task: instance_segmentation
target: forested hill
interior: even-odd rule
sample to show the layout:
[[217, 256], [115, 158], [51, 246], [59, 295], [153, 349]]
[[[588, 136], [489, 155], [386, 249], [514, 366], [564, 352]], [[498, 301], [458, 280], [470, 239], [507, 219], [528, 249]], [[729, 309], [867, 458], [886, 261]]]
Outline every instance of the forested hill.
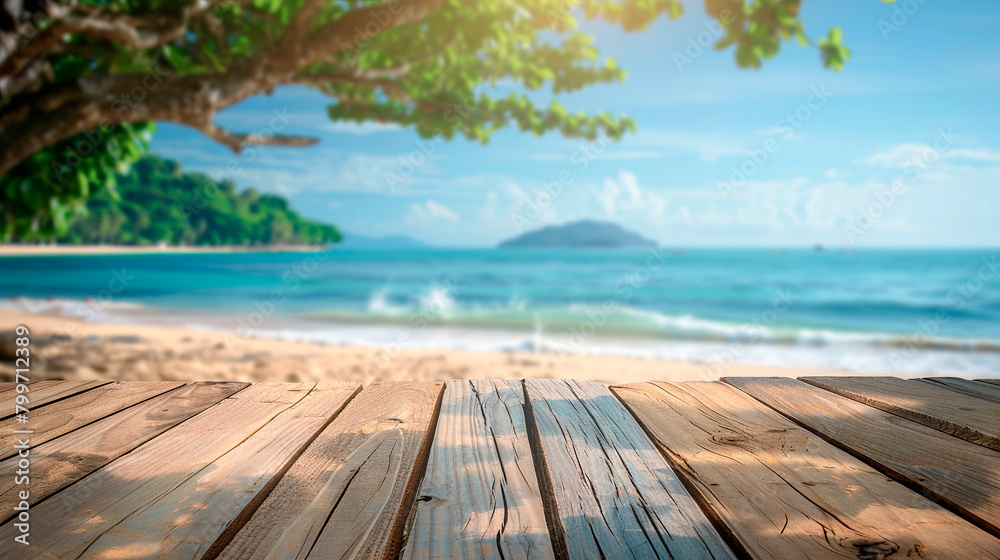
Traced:
[[238, 191], [230, 180], [216, 181], [203, 174], [182, 172], [180, 163], [153, 156], [147, 156], [131, 166], [130, 172], [117, 178], [117, 198], [113, 193], [103, 192], [89, 198], [86, 205], [87, 211], [74, 220], [60, 242], [82, 244], [112, 244], [143, 245], [164, 242], [171, 245], [234, 245], [323, 244], [339, 242], [342, 234], [333, 226], [306, 220], [290, 208], [286, 200], [278, 196], [260, 193], [253, 189]]

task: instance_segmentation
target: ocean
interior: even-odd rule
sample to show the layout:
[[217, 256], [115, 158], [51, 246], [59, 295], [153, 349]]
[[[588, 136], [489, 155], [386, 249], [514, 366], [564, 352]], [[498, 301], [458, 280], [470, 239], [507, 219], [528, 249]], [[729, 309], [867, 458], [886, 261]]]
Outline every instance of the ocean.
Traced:
[[1000, 271], [995, 250], [860, 250], [856, 252], [748, 249], [635, 250], [328, 250], [311, 253], [248, 253], [0, 257], [0, 308], [63, 313], [93, 321], [186, 326], [227, 332], [239, 337], [257, 336], [375, 346], [625, 355], [699, 361], [710, 371], [729, 363], [822, 367], [851, 371], [1000, 377]]

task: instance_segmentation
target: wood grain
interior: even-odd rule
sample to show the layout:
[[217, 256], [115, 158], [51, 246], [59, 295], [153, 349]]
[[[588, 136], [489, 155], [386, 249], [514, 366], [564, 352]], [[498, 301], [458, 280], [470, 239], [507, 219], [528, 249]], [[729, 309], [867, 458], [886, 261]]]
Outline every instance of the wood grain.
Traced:
[[236, 447], [206, 466], [169, 492], [158, 497], [99, 536], [86, 550], [81, 559], [123, 558], [200, 559], [224, 532], [234, 535], [304, 449], [362, 387], [357, 383], [320, 383], [298, 402], [280, 413]]
[[639, 558], [732, 559], [731, 552], [665, 460], [635, 420], [605, 386], [597, 383], [558, 379], [528, 379], [525, 385], [540, 448], [544, 452], [543, 471], [552, 481], [546, 493], [553, 517], [557, 554], [564, 548], [569, 559]]
[[[33, 411], [37, 411], [42, 407], [48, 404], [68, 397], [106, 384], [111, 381], [60, 381], [50, 382], [40, 381], [27, 384], [29, 389], [29, 403], [28, 408]], [[0, 421], [15, 416], [15, 401], [17, 394], [15, 391], [0, 399]]]
[[14, 429], [26, 427], [32, 431], [31, 443], [34, 447], [151, 398], [182, 386], [183, 382], [113, 382], [31, 411], [28, 424], [18, 424], [14, 418], [0, 421], [0, 459], [6, 459], [17, 453], [13, 448], [15, 441]]
[[[32, 503], [36, 503], [66, 487], [220, 401], [247, 385], [243, 383], [193, 383], [154, 398], [96, 422], [32, 449], [30, 488]], [[13, 516], [12, 507], [16, 504], [19, 487], [15, 486], [13, 477], [0, 478], [0, 522], [5, 522]], [[0, 472], [14, 472], [18, 457], [0, 462]]]
[[288, 471], [249, 521], [222, 552], [219, 557], [242, 560], [261, 558], [278, 559], [394, 558], [398, 553], [406, 518], [423, 468], [443, 387], [441, 383], [377, 382], [363, 390], [304, 452]]
[[723, 378], [729, 383], [823, 437], [828, 441], [850, 452], [886, 474], [940, 500], [964, 517], [996, 535], [1000, 535], [1000, 453], [943, 433], [937, 430], [794, 379], [784, 378]]
[[[284, 384], [263, 383], [253, 385], [226, 398], [214, 406], [113, 462], [33, 508], [31, 513], [46, 522], [32, 525], [32, 558], [79, 558], [105, 532], [149, 507], [242, 443], [284, 411], [303, 399], [312, 390], [313, 384]], [[13, 531], [9, 523], [0, 528], [0, 538], [13, 538]], [[129, 558], [109, 553], [108, 557]], [[216, 384], [230, 387], [236, 384]]]
[[404, 560], [513, 559], [539, 560], [554, 558], [538, 485], [524, 414], [524, 395], [520, 380], [451, 380], [446, 385], [437, 426], [430, 451], [426, 475], [418, 493], [413, 519], [403, 554]]
[[644, 383], [612, 388], [652, 435], [673, 466], [700, 498], [725, 524], [753, 559], [807, 558], [813, 560], [885, 558], [931, 558], [955, 560], [970, 558], [1000, 558], [1000, 541], [932, 501], [891, 480], [864, 463], [795, 424], [739, 390], [720, 382], [692, 382], [684, 383]]
[[801, 380], [816, 386], [977, 444], [1000, 451], [1000, 404], [959, 394], [942, 387], [891, 377], [802, 377]]
[[932, 377], [919, 380], [920, 382], [932, 384], [938, 386], [942, 386], [950, 390], [966, 395], [989, 400], [996, 403], [1000, 403], [1000, 386], [980, 382], [961, 378], [951, 377]]
[[[13, 405], [12, 401], [8, 400], [17, 396], [16, 388], [18, 384], [12, 381], [10, 382], [0, 382], [0, 406], [4, 406]], [[38, 381], [33, 381], [28, 384], [31, 390], [39, 390], [57, 383], [61, 383], [61, 380], [42, 380]]]

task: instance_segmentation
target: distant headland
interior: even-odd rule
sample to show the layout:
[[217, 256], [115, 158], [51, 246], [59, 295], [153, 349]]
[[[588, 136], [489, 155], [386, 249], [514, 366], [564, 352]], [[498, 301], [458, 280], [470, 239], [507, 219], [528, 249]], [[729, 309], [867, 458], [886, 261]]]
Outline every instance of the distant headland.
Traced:
[[625, 229], [616, 223], [591, 220], [582, 220], [558, 226], [549, 226], [523, 234], [501, 242], [498, 247], [502, 249], [535, 248], [550, 248], [639, 249], [659, 246], [657, 242]]

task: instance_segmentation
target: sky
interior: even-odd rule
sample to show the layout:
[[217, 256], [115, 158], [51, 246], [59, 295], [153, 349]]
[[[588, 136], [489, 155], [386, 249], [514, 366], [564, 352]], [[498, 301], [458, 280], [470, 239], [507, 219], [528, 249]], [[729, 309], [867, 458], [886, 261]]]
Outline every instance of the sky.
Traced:
[[[662, 19], [642, 33], [626, 34], [605, 24], [586, 23], [603, 55], [613, 57], [630, 73], [625, 83], [601, 85], [558, 98], [572, 111], [607, 111], [636, 119], [637, 131], [616, 142], [567, 139], [552, 133], [539, 137], [509, 129], [497, 133], [486, 146], [463, 139], [425, 143], [411, 130], [379, 125], [331, 122], [325, 111], [331, 100], [303, 87], [281, 87], [271, 96], [256, 96], [218, 114], [216, 122], [236, 132], [256, 132], [275, 126], [281, 133], [317, 136], [322, 142], [309, 148], [263, 147], [237, 155], [192, 129], [160, 122], [152, 144], [153, 152], [182, 161], [185, 168], [287, 197], [302, 215], [366, 237], [405, 234], [441, 247], [486, 247], [526, 231], [585, 218], [613, 221], [668, 246], [795, 247], [819, 244], [843, 247], [997, 247], [1000, 237], [1000, 1], [982, 0], [948, 3], [943, 0], [852, 1], [810, 0], [800, 10], [809, 37], [816, 41], [837, 25], [853, 55], [841, 73], [823, 69], [817, 48], [788, 43], [758, 71], [737, 69], [732, 50], [718, 51], [698, 45], [718, 36], [700, 2], [686, 1], [682, 20]], [[500, 83], [495, 94], [504, 95], [514, 86]]]

